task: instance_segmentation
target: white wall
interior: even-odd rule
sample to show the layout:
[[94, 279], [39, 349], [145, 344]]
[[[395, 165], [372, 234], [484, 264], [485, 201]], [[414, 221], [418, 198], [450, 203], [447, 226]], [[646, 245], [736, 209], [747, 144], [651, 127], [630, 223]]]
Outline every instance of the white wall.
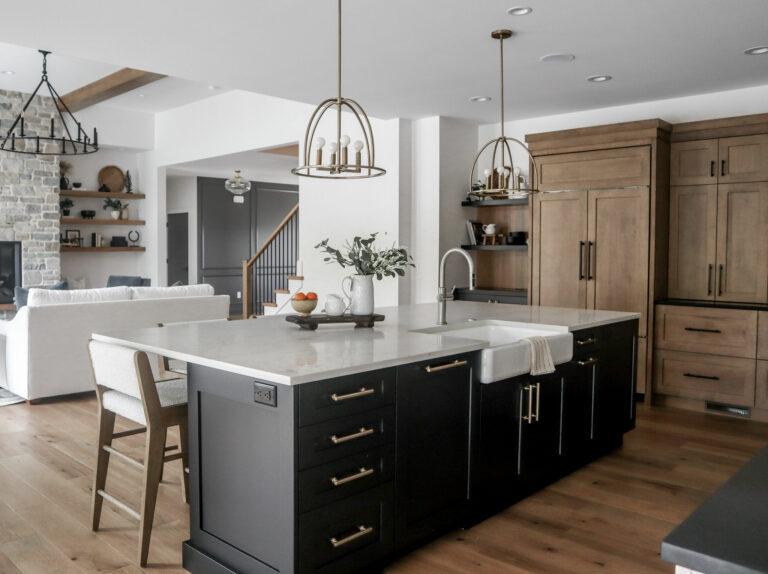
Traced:
[[98, 129], [99, 146], [104, 145], [142, 150], [149, 150], [153, 148], [155, 143], [155, 114], [110, 107], [104, 104], [100, 104], [83, 109], [76, 114], [84, 129], [92, 136], [92, 130], [94, 126]]
[[197, 284], [199, 280], [198, 275], [198, 239], [197, 235], [198, 223], [197, 176], [168, 176], [166, 184], [167, 202], [167, 214], [188, 213], [188, 256], [189, 284]]
[[[505, 129], [508, 135], [524, 140], [525, 134], [536, 133], [655, 118], [660, 118], [671, 123], [677, 123], [768, 112], [768, 85], [755, 87], [676, 98], [666, 99], [619, 106], [517, 120], [506, 122]], [[478, 143], [482, 144], [499, 135], [499, 124], [481, 125], [478, 131]], [[519, 149], [513, 148], [516, 164], [526, 169], [528, 165], [526, 157]]]

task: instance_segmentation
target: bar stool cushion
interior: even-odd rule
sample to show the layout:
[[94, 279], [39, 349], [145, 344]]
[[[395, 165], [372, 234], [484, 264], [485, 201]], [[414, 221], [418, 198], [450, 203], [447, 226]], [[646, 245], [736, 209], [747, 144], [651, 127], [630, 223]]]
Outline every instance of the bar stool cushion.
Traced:
[[[144, 410], [142, 400], [116, 390], [104, 390], [102, 397], [103, 408], [142, 425], [146, 425]], [[183, 378], [161, 381], [156, 384], [161, 407], [169, 407], [187, 404], [187, 380]]]

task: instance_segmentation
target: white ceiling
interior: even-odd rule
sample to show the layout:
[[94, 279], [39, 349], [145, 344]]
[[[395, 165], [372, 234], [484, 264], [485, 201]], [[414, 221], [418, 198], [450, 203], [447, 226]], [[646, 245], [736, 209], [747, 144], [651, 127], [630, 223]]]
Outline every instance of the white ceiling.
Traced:
[[[216, 95], [225, 92], [222, 88], [205, 83], [168, 77], [104, 102], [111, 107], [153, 113], [162, 111]], [[101, 63], [57, 53], [48, 55], [48, 73], [50, 81], [58, 93], [62, 96], [71, 91], [114, 72], [125, 66]], [[0, 89], [29, 93], [35, 88], [41, 77], [42, 58], [37, 49], [28, 48], [0, 42], [0, 71], [14, 71], [12, 75], [0, 73]]]
[[233, 169], [241, 169], [243, 177], [247, 178], [252, 181], [259, 181], [275, 183], [298, 183], [298, 177], [291, 175], [290, 170], [298, 165], [298, 158], [255, 150], [210, 158], [175, 165], [167, 169], [167, 175], [172, 176], [187, 175], [228, 178], [233, 175]]
[[[763, 0], [347, 0], [345, 7], [344, 93], [362, 103], [371, 115], [382, 117], [416, 117], [439, 114], [489, 122], [497, 119], [497, 103], [470, 104], [469, 96], [497, 94], [498, 51], [488, 32], [509, 26], [517, 33], [507, 46], [508, 117], [526, 117], [721, 90], [768, 83], [768, 56], [744, 56], [742, 50], [758, 44], [768, 44], [768, 4]], [[6, 41], [30, 47], [44, 47], [73, 57], [148, 70], [203, 83], [243, 89], [313, 103], [335, 94], [335, 2], [331, 0], [162, 0], [135, 0], [128, 2], [37, 0], [33, 2], [11, 2], [3, 6], [3, 34]], [[575, 63], [541, 64], [539, 56], [560, 51], [576, 54]], [[532, 5], [534, 13], [523, 17], [507, 16], [506, 9], [514, 4]], [[604, 84], [586, 83], [585, 76], [610, 73], [615, 80]]]

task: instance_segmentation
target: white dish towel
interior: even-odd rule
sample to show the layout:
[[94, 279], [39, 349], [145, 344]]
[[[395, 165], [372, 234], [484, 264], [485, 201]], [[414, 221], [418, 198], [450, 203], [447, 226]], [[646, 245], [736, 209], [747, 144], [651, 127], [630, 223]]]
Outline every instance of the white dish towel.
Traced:
[[525, 339], [529, 342], [531, 348], [530, 357], [530, 373], [533, 375], [541, 375], [555, 372], [555, 368], [549, 344], [545, 337], [537, 336], [533, 336]]

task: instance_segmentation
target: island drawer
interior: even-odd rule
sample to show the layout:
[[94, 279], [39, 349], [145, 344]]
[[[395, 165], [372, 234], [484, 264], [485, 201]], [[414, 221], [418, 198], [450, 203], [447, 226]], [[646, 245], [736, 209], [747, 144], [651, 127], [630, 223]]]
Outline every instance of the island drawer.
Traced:
[[753, 406], [755, 402], [756, 361], [749, 359], [665, 350], [658, 350], [655, 359], [655, 390], [661, 394], [719, 402], [741, 406]]
[[394, 403], [396, 374], [395, 367], [361, 373], [322, 381], [307, 383], [299, 386], [298, 415], [300, 427], [375, 409]]
[[301, 515], [298, 526], [298, 574], [323, 573], [344, 574], [354, 572], [364, 572], [392, 551], [394, 546], [393, 487], [392, 482], [323, 508]]
[[757, 311], [672, 305], [658, 305], [656, 316], [656, 338], [655, 345], [659, 349], [705, 353], [736, 357], [755, 358], [757, 343]]
[[599, 348], [603, 333], [600, 328], [593, 328], [574, 331], [573, 334], [574, 357], [577, 357], [596, 352]]
[[298, 461], [299, 469], [305, 469], [359, 453], [394, 442], [395, 434], [395, 413], [394, 404], [381, 409], [370, 411], [301, 428], [298, 432]]
[[394, 457], [395, 453], [394, 444], [385, 447], [365, 452], [299, 472], [298, 485], [299, 512], [304, 513], [359, 493], [389, 481], [393, 479], [395, 462]]

